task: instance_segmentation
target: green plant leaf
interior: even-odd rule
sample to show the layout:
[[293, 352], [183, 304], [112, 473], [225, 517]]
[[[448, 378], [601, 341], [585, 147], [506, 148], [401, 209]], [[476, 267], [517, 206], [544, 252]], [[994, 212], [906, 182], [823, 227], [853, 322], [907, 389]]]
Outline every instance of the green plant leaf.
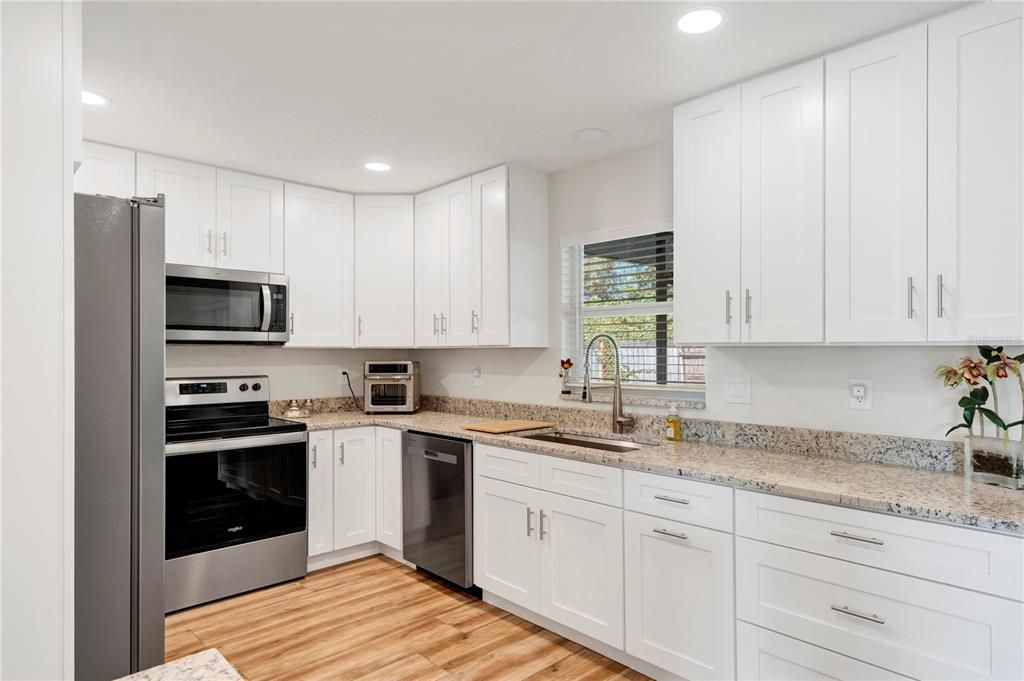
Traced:
[[958, 424], [948, 429], [945, 435], [948, 436], [955, 431], [959, 429], [968, 429], [969, 426], [965, 424]]
[[970, 391], [969, 396], [980, 404], [984, 404], [988, 401], [990, 393], [987, 387], [983, 386], [976, 387]]
[[1006, 428], [1007, 430], [1011, 428], [1024, 425], [1024, 419], [1020, 420], [1019, 420], [1006, 424]]
[[989, 409], [983, 407], [979, 407], [978, 410], [994, 424], [998, 427], [1005, 430], [1007, 427], [999, 415], [995, 412]]
[[972, 406], [964, 408], [963, 413], [963, 418], [965, 423], [968, 428], [973, 424], [975, 416], [975, 407]]
[[997, 349], [992, 346], [988, 345], [979, 345], [978, 350], [981, 356], [986, 362], [990, 362], [996, 354], [998, 352]]

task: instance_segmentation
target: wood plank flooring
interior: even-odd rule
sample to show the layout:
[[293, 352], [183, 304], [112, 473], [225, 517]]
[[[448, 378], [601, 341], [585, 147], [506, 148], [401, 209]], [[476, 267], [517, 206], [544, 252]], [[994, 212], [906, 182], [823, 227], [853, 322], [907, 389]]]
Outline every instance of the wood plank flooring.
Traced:
[[330, 680], [377, 681], [420, 680], [468, 681], [472, 680], [533, 681], [559, 679], [578, 681], [645, 680], [644, 676], [579, 645], [478, 600], [449, 589], [399, 563], [380, 555], [315, 572], [302, 580], [246, 594], [172, 614], [166, 618], [166, 657], [168, 661], [215, 646], [248, 681]]

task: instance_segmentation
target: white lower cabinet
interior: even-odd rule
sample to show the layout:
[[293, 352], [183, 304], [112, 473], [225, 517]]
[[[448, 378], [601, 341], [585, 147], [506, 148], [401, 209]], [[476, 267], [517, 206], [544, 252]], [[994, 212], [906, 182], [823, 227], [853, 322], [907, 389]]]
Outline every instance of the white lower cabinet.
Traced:
[[308, 540], [308, 555], [313, 556], [329, 552], [334, 549], [334, 507], [333, 448], [333, 433], [329, 431], [313, 431], [308, 436], [307, 528]]
[[591, 637], [620, 649], [623, 645], [623, 538], [621, 509], [548, 492], [541, 492], [541, 505], [537, 537], [540, 541], [541, 599], [541, 614]]
[[746, 681], [818, 681], [824, 679], [834, 679], [838, 681], [900, 681], [908, 678], [903, 676], [741, 621], [737, 623], [737, 670], [736, 678]]
[[731, 534], [627, 511], [625, 515], [625, 649], [627, 653], [690, 680], [733, 678], [733, 539]]
[[371, 541], [376, 538], [376, 517], [375, 482], [376, 464], [375, 460], [376, 438], [375, 427], [369, 426], [334, 431], [334, 546], [335, 550]]
[[402, 551], [402, 512], [402, 431], [390, 428], [376, 427], [376, 540], [398, 551]]
[[537, 534], [542, 492], [532, 488], [479, 476], [475, 477], [474, 494], [474, 582], [482, 589], [535, 612], [540, 612], [540, 544]]

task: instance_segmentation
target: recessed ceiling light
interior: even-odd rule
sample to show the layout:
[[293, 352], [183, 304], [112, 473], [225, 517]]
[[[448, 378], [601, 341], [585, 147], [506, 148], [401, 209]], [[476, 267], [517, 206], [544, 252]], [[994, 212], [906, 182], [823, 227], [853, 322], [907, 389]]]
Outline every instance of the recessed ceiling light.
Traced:
[[573, 133], [573, 137], [578, 141], [585, 143], [592, 143], [606, 140], [610, 135], [609, 131], [599, 128], [586, 128], [577, 130]]
[[724, 18], [722, 11], [712, 8], [701, 8], [688, 11], [676, 20], [676, 26], [680, 31], [690, 34], [698, 34], [707, 32], [716, 28], [723, 22]]
[[368, 162], [363, 166], [367, 169], [376, 172], [385, 172], [390, 170], [391, 168], [390, 164], [385, 163], [381, 162]]
[[110, 100], [106, 97], [90, 91], [82, 90], [81, 97], [82, 104], [90, 106], [103, 106], [109, 103]]

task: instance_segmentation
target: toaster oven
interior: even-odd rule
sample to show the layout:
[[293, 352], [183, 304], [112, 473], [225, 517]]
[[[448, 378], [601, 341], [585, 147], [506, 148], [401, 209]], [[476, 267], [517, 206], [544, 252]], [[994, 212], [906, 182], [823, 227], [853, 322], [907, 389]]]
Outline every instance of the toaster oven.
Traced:
[[366, 361], [364, 367], [364, 410], [367, 414], [380, 413], [414, 413], [420, 408], [420, 388], [419, 361], [402, 361]]

